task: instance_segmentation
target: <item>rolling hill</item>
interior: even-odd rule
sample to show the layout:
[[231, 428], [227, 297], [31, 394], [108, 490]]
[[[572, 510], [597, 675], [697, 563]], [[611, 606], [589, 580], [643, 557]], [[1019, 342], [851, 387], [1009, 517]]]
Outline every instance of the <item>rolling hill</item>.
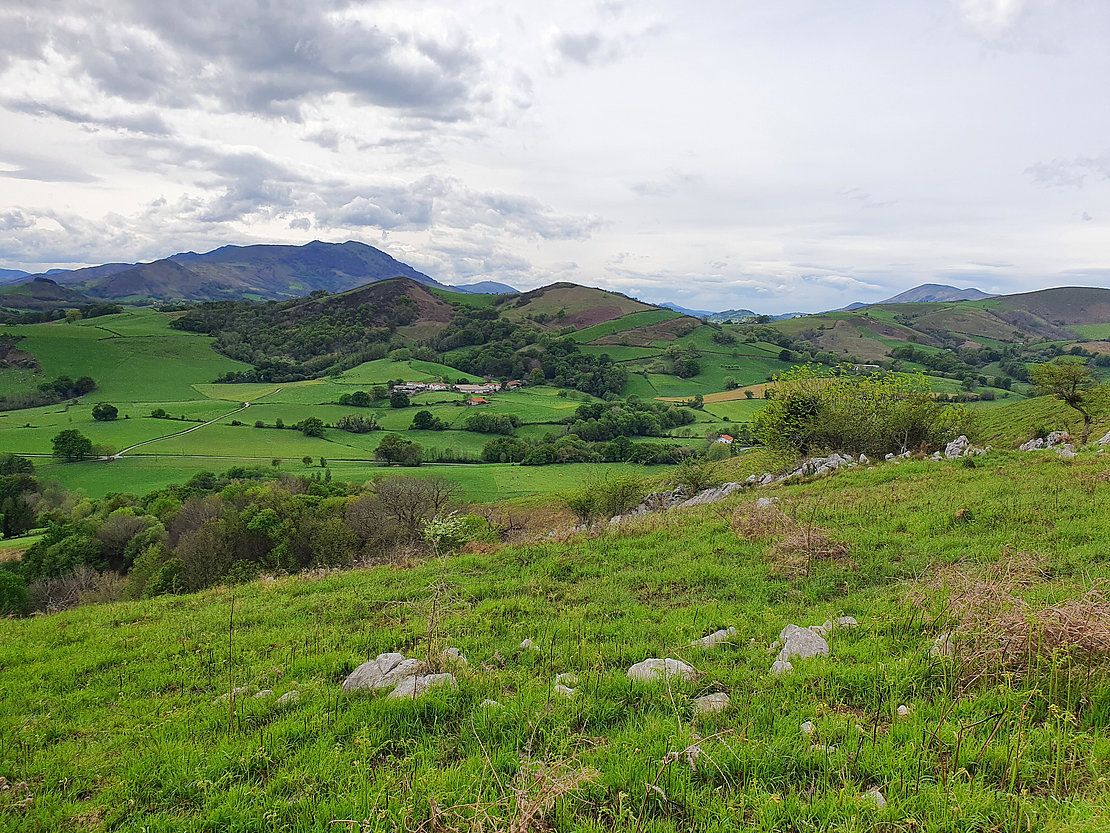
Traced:
[[74, 307], [88, 304], [92, 299], [82, 293], [61, 285], [48, 278], [41, 277], [22, 283], [0, 287], [0, 308], [22, 311], [55, 309], [61, 307]]

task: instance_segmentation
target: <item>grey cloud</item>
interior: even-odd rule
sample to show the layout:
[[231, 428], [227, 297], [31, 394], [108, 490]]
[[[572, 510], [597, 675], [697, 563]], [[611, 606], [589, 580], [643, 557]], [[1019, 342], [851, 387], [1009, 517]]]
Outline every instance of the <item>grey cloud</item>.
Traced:
[[10, 96], [0, 97], [0, 105], [12, 110], [36, 116], [53, 117], [72, 123], [95, 127], [161, 136], [169, 135], [173, 132], [159, 113], [150, 111], [134, 114], [97, 115], [88, 111], [73, 107], [65, 103], [21, 100]]
[[1099, 156], [1079, 155], [1070, 160], [1057, 159], [1049, 163], [1037, 163], [1026, 168], [1024, 172], [1035, 180], [1043, 184], [1060, 187], [1082, 187], [1088, 178], [1092, 177], [1110, 180], [1110, 151]]
[[8, 149], [0, 149], [0, 162], [14, 166], [15, 170], [0, 170], [0, 176], [11, 178], [48, 182], [62, 182], [85, 183], [95, 182], [99, 179], [78, 165], [60, 159], [19, 152]]
[[[69, 63], [69, 76], [89, 81], [101, 94], [134, 103], [175, 107], [199, 107], [299, 119], [302, 104], [333, 94], [346, 94], [359, 103], [375, 104], [439, 122], [470, 118], [484, 65], [460, 26], [442, 41], [405, 29], [367, 25], [339, 14], [353, 4], [336, 0], [307, 4], [290, 0], [195, 0], [189, 3], [155, 3], [144, 0], [116, 0], [114, 4], [43, 2], [32, 4], [13, 0], [5, 13], [0, 13], [0, 30], [17, 23], [30, 31], [32, 43], [47, 44]], [[22, 50], [14, 60], [46, 60], [42, 48]]]

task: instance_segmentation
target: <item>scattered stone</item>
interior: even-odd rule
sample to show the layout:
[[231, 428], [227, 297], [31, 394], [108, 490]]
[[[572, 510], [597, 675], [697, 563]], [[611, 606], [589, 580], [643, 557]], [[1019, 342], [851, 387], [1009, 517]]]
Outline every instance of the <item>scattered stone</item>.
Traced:
[[866, 455], [861, 453], [858, 459], [858, 463], [865, 465], [870, 463], [869, 459]]
[[390, 699], [398, 699], [402, 698], [415, 699], [425, 694], [434, 687], [444, 686], [457, 687], [457, 683], [454, 675], [446, 673], [407, 677], [400, 681], [389, 695]]
[[736, 631], [735, 627], [728, 627], [730, 628], [718, 630], [689, 644], [691, 647], [710, 648], [723, 643], [727, 643], [736, 636]]
[[421, 660], [407, 659], [400, 653], [385, 653], [372, 660], [362, 664], [342, 683], [342, 690], [383, 689], [398, 685], [401, 681], [418, 676], [425, 669], [425, 665]]
[[479, 707], [484, 709], [499, 708], [501, 707], [501, 704], [494, 700], [487, 698], [482, 701], [479, 705]]
[[678, 660], [670, 658], [665, 659], [655, 658], [649, 658], [630, 667], [627, 672], [627, 676], [631, 679], [650, 681], [659, 677], [666, 678], [677, 675], [680, 679], [687, 680], [693, 679], [696, 673], [692, 667]]
[[277, 699], [277, 704], [294, 704], [298, 702], [301, 695], [299, 691], [295, 690], [291, 690]]
[[837, 748], [835, 745], [814, 744], [810, 746], [810, 751], [827, 754], [832, 754], [836, 752]]
[[1108, 433], [1101, 438], [1096, 442], [1100, 445], [1106, 445], [1110, 444], [1110, 432], [1106, 432]]
[[801, 724], [801, 732], [806, 735], [810, 735], [814, 734], [816, 730], [814, 724], [810, 721], [806, 721]]
[[948, 459], [954, 459], [964, 455], [967, 451], [970, 445], [968, 438], [961, 434], [958, 438], [947, 444], [943, 455]]
[[895, 455], [892, 453], [887, 453], [884, 458], [885, 461], [890, 461], [894, 459]]
[[222, 694], [213, 701], [215, 703], [228, 702], [230, 696], [234, 696], [238, 697], [239, 695], [247, 693], [249, 690], [250, 686], [243, 686], [232, 689], [230, 692], [226, 692]]
[[728, 693], [715, 693], [696, 698], [694, 701], [695, 710], [698, 715], [704, 715], [716, 713], [723, 711], [730, 707], [730, 699]]
[[1078, 456], [1073, 445], [1068, 443], [1055, 447], [1055, 451], [1058, 456], [1064, 459], [1072, 459]]
[[553, 692], [567, 698], [573, 697], [575, 693], [574, 689], [573, 689], [561, 684], [556, 684], [553, 688]]
[[1020, 451], [1029, 451], [1041, 449], [1045, 447], [1045, 443], [1044, 438], [1034, 438], [1018, 446]]
[[830, 620], [826, 620], [822, 625], [817, 625], [809, 626], [808, 629], [819, 636], [824, 637], [833, 628], [833, 624]]
[[946, 633], [937, 637], [930, 649], [930, 653], [934, 656], [952, 656], [954, 653], [954, 645], [951, 638], [951, 635]]
[[883, 794], [879, 789], [873, 789], [862, 796], [863, 800], [867, 801], [873, 804], [876, 809], [881, 810], [885, 808], [887, 804], [887, 800]]
[[529, 650], [535, 648], [535, 642], [530, 638], [525, 638], [520, 644], [519, 648], [523, 650]]
[[794, 666], [788, 661], [780, 660], [776, 659], [772, 664], [769, 670], [772, 675], [780, 675], [792, 671]]
[[460, 653], [459, 649], [452, 647], [447, 647], [442, 653], [443, 658], [448, 661], [456, 662], [462, 665], [468, 665], [466, 658]]
[[903, 704], [898, 706], [897, 710], [897, 716], [900, 718], [905, 718], [909, 716], [910, 710], [908, 706]]
[[804, 628], [793, 624], [788, 624], [780, 634], [783, 646], [776, 658], [781, 661], [788, 661], [795, 658], [806, 659], [818, 656], [829, 656], [829, 646], [825, 639], [808, 628]]
[[768, 655], [774, 655], [778, 653], [782, 646], [782, 644], [778, 639], [769, 646], [767, 651]]
[[756, 502], [756, 507], [759, 509], [766, 509], [771, 507], [779, 501], [779, 497], [761, 497]]
[[1045, 448], [1051, 448], [1066, 443], [1070, 438], [1069, 432], [1064, 431], [1053, 431], [1045, 439]]
[[574, 673], [569, 672], [565, 672], [557, 675], [555, 679], [555, 685], [566, 684], [572, 687], [576, 687], [579, 681], [578, 678]]
[[844, 616], [836, 619], [832, 623], [838, 627], [849, 628], [857, 627], [859, 623], [853, 616]]
[[269, 689], [264, 689], [253, 695], [253, 699], [264, 699], [273, 696], [274, 692]]

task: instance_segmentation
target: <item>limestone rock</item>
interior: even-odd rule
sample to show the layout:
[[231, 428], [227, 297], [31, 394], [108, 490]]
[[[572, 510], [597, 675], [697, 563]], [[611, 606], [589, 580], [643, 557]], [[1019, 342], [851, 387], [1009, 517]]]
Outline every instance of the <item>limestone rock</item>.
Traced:
[[814, 734], [816, 730], [814, 724], [810, 721], [805, 721], [800, 727], [803, 734], [808, 735]]
[[253, 699], [265, 699], [273, 696], [274, 692], [269, 689], [264, 689], [253, 695]]
[[792, 671], [794, 666], [788, 661], [780, 660], [776, 659], [772, 664], [769, 670], [771, 674], [777, 676]]
[[561, 684], [556, 684], [553, 688], [553, 692], [567, 698], [573, 697], [575, 693], [574, 689], [573, 689]]
[[1066, 443], [1055, 447], [1055, 451], [1058, 456], [1064, 459], [1071, 459], [1076, 458], [1077, 454], [1073, 445], [1069, 443]]
[[1045, 442], [1043, 438], [1038, 437], [1029, 440], [1019, 446], [1019, 451], [1029, 451], [1041, 449], [1045, 447]]
[[954, 645], [950, 634], [945, 633], [937, 637], [930, 649], [930, 653], [935, 656], [952, 656], [954, 653]]
[[684, 680], [692, 680], [696, 673], [692, 667], [678, 660], [670, 658], [665, 659], [655, 658], [649, 658], [630, 667], [627, 672], [627, 676], [631, 679], [649, 681], [659, 678], [665, 678], [676, 676]]
[[756, 502], [756, 507], [759, 509], [766, 509], [771, 507], [780, 500], [778, 497], [761, 497]]
[[691, 643], [690, 647], [710, 648], [720, 644], [728, 642], [737, 636], [735, 627], [730, 627], [726, 629], [721, 629], [714, 632]]
[[694, 701], [695, 711], [698, 715], [704, 715], [716, 713], [723, 711], [730, 706], [730, 699], [728, 693], [715, 693], [696, 698]]
[[1067, 431], [1052, 431], [1045, 439], [1045, 448], [1051, 448], [1066, 443], [1070, 436]]
[[301, 695], [298, 690], [291, 690], [278, 698], [277, 703], [282, 705], [287, 704], [294, 704], [298, 702]]
[[479, 705], [480, 708], [487, 709], [500, 708], [501, 704], [494, 700], [487, 698], [482, 701]]
[[903, 704], [898, 706], [896, 713], [899, 718], [905, 718], [909, 716], [910, 710], [908, 706]]
[[881, 810], [885, 808], [887, 804], [887, 800], [883, 794], [879, 789], [874, 789], [861, 796], [864, 800], [872, 804], [876, 809]]
[[405, 679], [417, 676], [424, 670], [425, 665], [421, 660], [407, 659], [400, 653], [383, 653], [373, 660], [364, 663], [354, 670], [342, 684], [342, 690], [381, 689], [395, 686]]
[[409, 676], [400, 681], [389, 695], [390, 699], [398, 699], [402, 698], [415, 699], [425, 694], [434, 687], [444, 686], [457, 687], [457, 683], [454, 675], [447, 673], [418, 676]]
[[444, 659], [450, 662], [455, 662], [465, 666], [469, 664], [466, 659], [457, 648], [452, 647], [448, 647], [441, 653]]
[[564, 672], [557, 675], [555, 679], [555, 685], [565, 684], [571, 687], [577, 686], [578, 682], [578, 678], [573, 672]]
[[534, 641], [530, 638], [525, 638], [520, 644], [519, 648], [525, 650], [534, 649], [535, 645]]
[[947, 459], [955, 459], [965, 454], [970, 446], [970, 442], [966, 436], [960, 435], [958, 438], [947, 444], [944, 455]]
[[839, 617], [832, 622], [838, 627], [849, 628], [856, 627], [860, 624], [853, 616], [844, 616], [843, 617]]
[[1101, 438], [1096, 442], [1100, 445], [1105, 445], [1110, 444], [1110, 432], [1106, 432], [1108, 433]]
[[788, 661], [794, 659], [806, 659], [818, 656], [829, 656], [829, 646], [825, 639], [808, 628], [791, 624], [786, 626], [780, 634], [783, 646], [776, 658], [780, 661]]

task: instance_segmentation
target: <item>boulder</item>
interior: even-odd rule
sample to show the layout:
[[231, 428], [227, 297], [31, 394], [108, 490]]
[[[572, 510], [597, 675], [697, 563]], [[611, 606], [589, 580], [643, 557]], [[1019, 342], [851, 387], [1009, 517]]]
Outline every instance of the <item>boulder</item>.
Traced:
[[1055, 447], [1055, 453], [1060, 457], [1064, 459], [1071, 459], [1076, 458], [1077, 454], [1073, 445], [1069, 443], [1067, 443]]
[[886, 807], [887, 802], [882, 792], [878, 789], [874, 789], [862, 795], [862, 799], [867, 802], [872, 804], [876, 809], [881, 810]]
[[407, 659], [400, 653], [385, 653], [357, 667], [343, 682], [342, 689], [347, 691], [367, 689], [376, 690], [388, 688], [399, 684], [402, 680], [418, 676], [426, 667], [422, 661], [414, 659]]
[[696, 673], [692, 667], [678, 660], [670, 658], [665, 659], [655, 658], [649, 658], [630, 667], [627, 672], [627, 676], [631, 679], [648, 681], [676, 676], [683, 680], [692, 680]]
[[1108, 433], [1101, 438], [1096, 442], [1100, 445], [1105, 445], [1110, 444], [1110, 432], [1106, 432]]
[[454, 675], [446, 673], [407, 677], [399, 682], [389, 696], [392, 700], [402, 698], [415, 699], [425, 694], [433, 688], [443, 686], [458, 687]]
[[1050, 448], [1066, 443], [1070, 436], [1068, 432], [1064, 431], [1053, 431], [1045, 438], [1045, 447]]
[[691, 647], [709, 648], [720, 644], [730, 642], [736, 635], [736, 631], [735, 627], [730, 627], [726, 629], [721, 629], [691, 643]]
[[778, 661], [789, 661], [793, 659], [806, 659], [818, 656], [829, 656], [829, 646], [824, 638], [810, 629], [791, 624], [786, 626], [780, 634], [780, 639], [784, 644], [777, 657]]
[[713, 714], [726, 710], [730, 705], [730, 699], [728, 693], [715, 693], [696, 698], [693, 702], [696, 714], [701, 715]]
[[756, 507], [759, 509], [766, 509], [771, 507], [780, 500], [778, 497], [761, 497], [756, 502]]
[[773, 675], [777, 676], [794, 670], [792, 664], [788, 661], [780, 660], [776, 659], [770, 667], [769, 672]]
[[1041, 449], [1045, 447], [1045, 442], [1043, 438], [1038, 437], [1029, 440], [1019, 446], [1019, 451], [1029, 451]]
[[299, 701], [301, 695], [298, 690], [291, 690], [280, 697], [277, 701], [278, 704], [294, 704]]
[[944, 452], [944, 456], [948, 459], [954, 459], [965, 454], [970, 445], [968, 437], [961, 435], [947, 445]]

